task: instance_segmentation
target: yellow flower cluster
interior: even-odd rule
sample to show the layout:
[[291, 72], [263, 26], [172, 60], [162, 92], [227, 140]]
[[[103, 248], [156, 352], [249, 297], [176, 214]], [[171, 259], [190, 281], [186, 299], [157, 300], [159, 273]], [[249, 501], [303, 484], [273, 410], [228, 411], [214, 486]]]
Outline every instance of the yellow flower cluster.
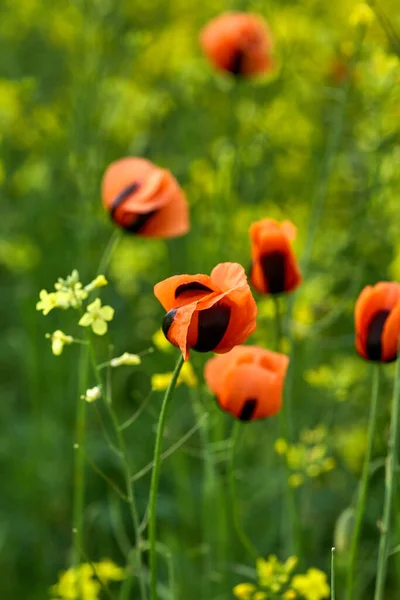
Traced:
[[101, 590], [113, 581], [121, 581], [125, 578], [125, 574], [124, 570], [109, 559], [104, 559], [97, 563], [85, 563], [73, 568], [68, 569], [60, 574], [58, 582], [50, 588], [51, 600], [100, 600]]
[[288, 558], [285, 562], [280, 562], [275, 555], [270, 555], [267, 560], [260, 558], [256, 561], [257, 580], [257, 584], [249, 583], [241, 583], [235, 586], [233, 590], [234, 596], [240, 600], [267, 600], [273, 597], [282, 600], [293, 600], [297, 599], [310, 600], [322, 600], [329, 597], [330, 589], [326, 574], [319, 570], [314, 568], [309, 569], [306, 574], [291, 575], [297, 563], [297, 557], [293, 556]]
[[[99, 275], [92, 281], [84, 287], [80, 280], [78, 271], [74, 270], [71, 274], [64, 279], [60, 277], [54, 285], [55, 291], [48, 292], [44, 289], [40, 291], [39, 300], [36, 305], [36, 309], [40, 311], [45, 315], [55, 308], [61, 308], [65, 310], [69, 308], [77, 309], [81, 309], [83, 301], [87, 299], [90, 293], [99, 288], [106, 286], [108, 283], [104, 275]], [[97, 298], [86, 307], [86, 311], [80, 318], [79, 325], [86, 327], [90, 325], [95, 335], [104, 335], [108, 329], [108, 321], [112, 321], [114, 314], [114, 309], [110, 306], [102, 306], [101, 299]], [[57, 357], [62, 353], [64, 345], [79, 341], [64, 333], [60, 330], [56, 330], [53, 334], [47, 334], [47, 337], [51, 339], [52, 345], [52, 351]]]
[[[177, 385], [184, 383], [186, 385], [193, 388], [198, 385], [198, 380], [196, 376], [190, 363], [189, 362], [185, 362], [182, 367], [177, 381]], [[152, 375], [151, 384], [153, 390], [158, 391], [162, 391], [166, 390], [170, 382], [174, 372], [168, 372], [166, 373], [156, 374]]]
[[290, 469], [293, 473], [289, 476], [289, 484], [293, 487], [299, 487], [305, 482], [306, 478], [314, 478], [335, 468], [336, 462], [334, 458], [328, 455], [328, 448], [326, 442], [327, 432], [325, 426], [319, 426], [314, 429], [306, 430], [302, 431], [299, 442], [295, 444], [288, 444], [282, 437], [275, 441], [275, 450], [278, 454], [286, 457], [287, 463]]

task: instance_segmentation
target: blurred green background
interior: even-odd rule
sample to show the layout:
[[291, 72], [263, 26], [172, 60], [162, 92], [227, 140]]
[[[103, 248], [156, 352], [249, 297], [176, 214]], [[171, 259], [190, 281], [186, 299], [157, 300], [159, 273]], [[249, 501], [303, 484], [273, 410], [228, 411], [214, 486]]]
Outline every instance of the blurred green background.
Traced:
[[[58, 329], [79, 336], [76, 315], [55, 311], [45, 318], [35, 308], [39, 292], [77, 268], [85, 284], [93, 278], [113, 227], [100, 202], [100, 180], [108, 163], [125, 155], [143, 156], [172, 171], [185, 190], [191, 209], [191, 233], [184, 238], [168, 241], [124, 237], [113, 258], [103, 299], [117, 309], [108, 340], [99, 341], [99, 354], [106, 358], [110, 339], [117, 354], [148, 349], [164, 313], [152, 293], [154, 283], [176, 273], [208, 273], [215, 264], [231, 259], [249, 267], [248, 225], [259, 218], [291, 219], [298, 228], [296, 251], [302, 257], [305, 280], [293, 301], [293, 340], [291, 369], [287, 384], [292, 396], [296, 441], [303, 431], [324, 424], [327, 429], [326, 446], [337, 467], [317, 477], [308, 477], [296, 491], [303, 529], [302, 568], [316, 566], [328, 572], [331, 545], [337, 543], [339, 587], [345, 565], [349, 531], [342, 525], [334, 541], [337, 519], [352, 502], [364, 450], [370, 383], [368, 366], [354, 354], [352, 308], [363, 285], [400, 276], [400, 62], [378, 21], [365, 28], [348, 20], [357, 3], [350, 0], [323, 3], [317, 0], [242, 1], [124, 0], [2, 0], [0, 7], [0, 193], [2, 213], [0, 248], [1, 301], [0, 504], [0, 592], [8, 600], [42, 600], [71, 558], [71, 513], [74, 425], [77, 395], [78, 346], [67, 347], [61, 357], [54, 357], [45, 334]], [[204, 408], [210, 413], [206, 422], [163, 466], [159, 500], [159, 538], [173, 552], [180, 598], [229, 599], [235, 584], [249, 579], [246, 569], [253, 566], [234, 535], [226, 489], [226, 443], [233, 423], [229, 415], [222, 414], [202, 382], [202, 368], [207, 356], [196, 355], [192, 363], [201, 383], [195, 390], [179, 387], [168, 418], [166, 447], [175, 442], [197, 422]], [[273, 451], [279, 425], [274, 420], [246, 425], [236, 463], [243, 525], [263, 556], [274, 553], [283, 559], [287, 556], [282, 518], [282, 495], [285, 484], [281, 458]], [[214, 72], [199, 50], [198, 31], [212, 17], [229, 8], [257, 12], [267, 19], [275, 40], [276, 68], [270, 76], [256, 80], [237, 80]], [[128, 511], [88, 465], [85, 517], [86, 552], [94, 561], [108, 555], [121, 565], [132, 540]], [[114, 401], [121, 421], [134, 413], [151, 390], [151, 375], [172, 370], [177, 353], [156, 352], [144, 358], [140, 368], [121, 368], [113, 373]], [[374, 576], [384, 473], [379, 468], [372, 479], [360, 558], [360, 598], [369, 599]], [[155, 391], [138, 421], [125, 432], [134, 472], [151, 461], [161, 394]], [[121, 478], [116, 461], [106, 445], [93, 406], [89, 406], [87, 455], [117, 482]], [[392, 369], [388, 367], [381, 397], [375, 453], [377, 460], [385, 454]], [[274, 337], [270, 299], [259, 299], [260, 324], [251, 341], [272, 348]], [[400, 560], [396, 554], [390, 562], [389, 600], [399, 600]], [[135, 489], [141, 515], [146, 509], [150, 475], [140, 478]], [[381, 6], [399, 32], [400, 18], [397, 0], [382, 0]]]

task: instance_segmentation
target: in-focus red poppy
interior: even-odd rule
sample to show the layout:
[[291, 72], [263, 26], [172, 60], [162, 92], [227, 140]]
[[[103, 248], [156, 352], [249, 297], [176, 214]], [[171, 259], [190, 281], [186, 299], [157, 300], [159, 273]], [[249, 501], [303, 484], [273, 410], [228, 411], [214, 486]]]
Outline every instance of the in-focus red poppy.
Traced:
[[227, 12], [211, 20], [202, 30], [200, 40], [204, 52], [214, 66], [218, 69], [229, 72], [237, 76], [249, 76], [268, 72], [273, 67], [272, 52], [272, 36], [266, 23], [261, 16], [240, 12]]
[[261, 419], [272, 416], [278, 413], [282, 405], [282, 396], [285, 377], [289, 362], [287, 355], [266, 350], [256, 346], [237, 346], [228, 354], [210, 359], [205, 365], [205, 378], [209, 387], [215, 394], [220, 407], [242, 421]]
[[160, 168], [143, 158], [127, 157], [116, 161], [110, 164], [105, 172], [102, 182], [102, 197], [103, 203], [115, 223], [129, 232], [143, 236], [164, 238], [181, 236], [187, 233], [189, 229], [189, 221], [187, 201], [183, 192], [173, 175], [167, 170]]
[[297, 260], [291, 246], [291, 241], [296, 237], [296, 228], [290, 221], [278, 222], [272, 219], [265, 219], [252, 224], [250, 228], [251, 248], [252, 264], [250, 277], [251, 285], [261, 294], [277, 294], [290, 292], [297, 288], [302, 280]]
[[365, 287], [358, 298], [355, 307], [355, 313], [356, 351], [364, 358], [371, 361], [386, 362], [391, 362], [397, 359], [400, 330], [400, 284], [393, 282], [380, 282], [375, 285]]
[[155, 295], [167, 312], [163, 321], [163, 332], [171, 344], [180, 348], [186, 361], [189, 356], [189, 348], [201, 352], [213, 351], [217, 353], [229, 352], [235, 345], [243, 343], [256, 328], [257, 307], [248, 284], [244, 268], [236, 263], [221, 263], [214, 268], [210, 276], [201, 274], [193, 275], [179, 275], [171, 277], [155, 285], [154, 290]]

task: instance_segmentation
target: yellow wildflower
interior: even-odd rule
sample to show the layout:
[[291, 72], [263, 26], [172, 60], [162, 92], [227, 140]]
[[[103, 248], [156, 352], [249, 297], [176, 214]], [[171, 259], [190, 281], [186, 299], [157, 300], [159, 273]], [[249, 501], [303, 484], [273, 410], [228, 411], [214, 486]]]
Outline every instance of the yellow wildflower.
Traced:
[[50, 334], [46, 334], [46, 338], [51, 339], [52, 345], [52, 351], [55, 356], [60, 356], [63, 350], [64, 345], [68, 345], [73, 343], [73, 337], [65, 334], [61, 330], [57, 330]]
[[109, 559], [104, 559], [95, 565], [96, 569], [96, 573], [99, 579], [104, 582], [113, 580], [114, 581], [122, 581], [125, 577], [125, 573], [124, 569], [117, 565]]
[[282, 438], [280, 438], [276, 440], [275, 445], [275, 450], [278, 455], [285, 455], [288, 449], [288, 444], [286, 440]]
[[233, 592], [234, 596], [240, 600], [249, 600], [251, 599], [253, 594], [256, 590], [257, 589], [255, 585], [250, 583], [242, 583], [237, 585], [233, 588]]
[[296, 473], [289, 476], [288, 481], [290, 487], [296, 488], [301, 486], [304, 482], [304, 476], [300, 474]]
[[141, 364], [141, 359], [139, 355], [126, 352], [121, 355], [121, 356], [111, 359], [110, 363], [111, 367], [118, 367], [122, 365], [135, 366]]
[[330, 591], [329, 585], [327, 581], [327, 577], [325, 573], [315, 568], [310, 568], [305, 575], [297, 575], [293, 577], [291, 584], [292, 588], [298, 592], [307, 600], [321, 600], [329, 597]]
[[36, 305], [36, 309], [43, 312], [43, 315], [47, 315], [51, 310], [57, 307], [65, 309], [68, 308], [69, 304], [68, 294], [64, 292], [51, 292], [49, 293], [44, 289], [40, 291], [39, 296], [40, 300]]
[[152, 340], [155, 346], [160, 350], [164, 352], [169, 352], [173, 350], [173, 347], [163, 334], [162, 329], [160, 329], [156, 331], [152, 337]]
[[288, 589], [283, 595], [283, 600], [293, 600], [297, 598], [297, 593], [292, 589]]
[[97, 335], [104, 335], [108, 329], [107, 321], [112, 321], [115, 310], [110, 306], [102, 306], [99, 298], [96, 298], [92, 303], [87, 306], [87, 312], [80, 318], [79, 325], [84, 327], [91, 326], [93, 331]]
[[367, 26], [373, 22], [375, 18], [374, 12], [372, 10], [366, 3], [360, 3], [356, 5], [351, 14], [349, 20], [349, 24], [354, 27], [361, 25]]
[[[190, 363], [186, 361], [182, 367], [179, 377], [178, 376], [177, 385], [184, 383], [189, 387], [195, 387], [199, 384], [196, 376]], [[162, 391], [166, 390], [170, 382], [174, 372], [166, 372], [168, 373], [156, 374], [152, 375], [151, 381], [152, 389], [156, 391]]]

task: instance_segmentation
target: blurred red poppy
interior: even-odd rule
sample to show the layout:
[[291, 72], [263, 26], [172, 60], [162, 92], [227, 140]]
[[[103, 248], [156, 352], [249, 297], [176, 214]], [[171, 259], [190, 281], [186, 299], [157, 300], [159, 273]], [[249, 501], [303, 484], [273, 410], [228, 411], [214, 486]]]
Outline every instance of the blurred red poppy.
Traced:
[[211, 20], [202, 30], [200, 40], [204, 52], [214, 66], [218, 69], [229, 72], [237, 76], [249, 76], [270, 71], [273, 65], [272, 56], [272, 38], [268, 26], [262, 17], [257, 15], [239, 12], [227, 12]]
[[183, 192], [176, 180], [169, 171], [156, 166], [146, 159], [140, 158], [128, 157], [115, 161], [109, 165], [103, 177], [102, 184], [102, 202], [116, 224], [128, 231], [142, 236], [155, 237], [174, 237], [186, 234], [189, 229], [189, 222], [187, 201]]
[[296, 227], [289, 221], [285, 221], [281, 224], [272, 219], [265, 219], [252, 224], [250, 228], [251, 248], [252, 264], [250, 278], [251, 284], [259, 293], [268, 294], [277, 294], [290, 292], [297, 288], [302, 280], [297, 260], [291, 246], [291, 241], [296, 237]]
[[214, 268], [210, 276], [201, 274], [195, 275], [179, 275], [171, 277], [155, 285], [154, 290], [155, 295], [167, 312], [163, 321], [163, 332], [171, 344], [180, 348], [186, 361], [189, 356], [189, 348], [202, 352], [213, 351], [219, 353], [229, 352], [235, 345], [243, 343], [256, 328], [257, 308], [248, 284], [244, 268], [236, 263], [221, 263]]
[[289, 361], [288, 357], [282, 354], [266, 350], [256, 346], [237, 346], [228, 354], [210, 359], [205, 365], [205, 378], [209, 387], [215, 394], [220, 407], [242, 421], [261, 419], [272, 416], [278, 413], [282, 405], [282, 396], [284, 381]]
[[355, 307], [356, 350], [364, 358], [371, 361], [386, 362], [391, 362], [397, 359], [400, 330], [400, 284], [393, 282], [380, 282], [375, 285], [365, 287], [358, 298]]

